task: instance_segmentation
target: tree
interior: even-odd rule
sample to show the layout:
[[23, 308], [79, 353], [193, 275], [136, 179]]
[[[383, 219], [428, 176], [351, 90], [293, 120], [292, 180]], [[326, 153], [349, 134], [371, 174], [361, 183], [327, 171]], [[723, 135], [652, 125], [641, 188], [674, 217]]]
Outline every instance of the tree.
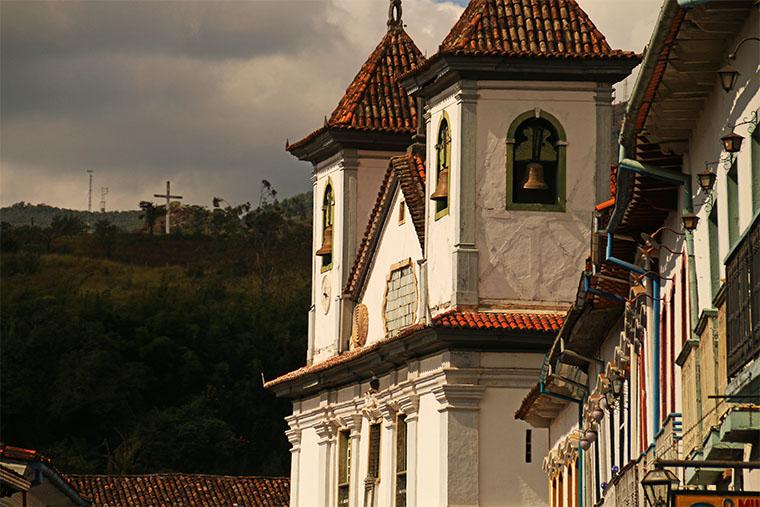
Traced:
[[154, 230], [154, 226], [160, 215], [160, 207], [158, 207], [153, 203], [149, 201], [139, 201], [139, 207], [142, 211], [140, 218], [145, 221], [145, 226], [149, 234], [153, 236]]
[[104, 255], [109, 258], [111, 257], [112, 249], [115, 238], [119, 232], [119, 228], [113, 224], [107, 219], [100, 219], [94, 225], [94, 236], [96, 240], [101, 246]]

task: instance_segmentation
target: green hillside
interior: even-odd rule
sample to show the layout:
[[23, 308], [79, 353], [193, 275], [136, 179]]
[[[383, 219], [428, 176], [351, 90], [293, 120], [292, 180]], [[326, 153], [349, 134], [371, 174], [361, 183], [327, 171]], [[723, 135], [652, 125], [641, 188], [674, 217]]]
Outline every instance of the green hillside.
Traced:
[[167, 471], [239, 474], [287, 474], [289, 456], [283, 419], [289, 412], [289, 403], [275, 398], [262, 388], [262, 381], [302, 365], [305, 355], [309, 299], [311, 232], [309, 221], [286, 218], [279, 207], [267, 206], [238, 219], [236, 215], [213, 235], [165, 236], [123, 233], [101, 222], [91, 235], [58, 219], [52, 228], [3, 226], [0, 277], [2, 387], [2, 441], [37, 449], [55, 456], [57, 466], [69, 473], [145, 473]]

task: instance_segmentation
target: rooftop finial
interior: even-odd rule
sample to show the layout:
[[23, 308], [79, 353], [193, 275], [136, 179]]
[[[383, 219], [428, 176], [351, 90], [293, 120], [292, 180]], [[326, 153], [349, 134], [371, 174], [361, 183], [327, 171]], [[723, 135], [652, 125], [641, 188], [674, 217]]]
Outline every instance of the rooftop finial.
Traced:
[[387, 22], [389, 30], [395, 29], [399, 29], [403, 28], [402, 17], [402, 11], [401, 0], [390, 0], [389, 8], [388, 13], [388, 22]]

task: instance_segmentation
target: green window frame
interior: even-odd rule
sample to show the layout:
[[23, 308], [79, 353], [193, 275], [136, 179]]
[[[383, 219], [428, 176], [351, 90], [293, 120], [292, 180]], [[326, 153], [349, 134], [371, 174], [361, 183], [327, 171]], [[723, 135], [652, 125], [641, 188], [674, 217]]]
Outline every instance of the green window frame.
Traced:
[[728, 223], [729, 251], [731, 251], [739, 237], [739, 187], [738, 160], [735, 156], [727, 173], [726, 186], [727, 184], [727, 217]]
[[[756, 122], [749, 126], [750, 141], [751, 145], [751, 166], [753, 215], [760, 210], [760, 130]], [[760, 111], [755, 111], [755, 118], [756, 120]]]
[[720, 275], [719, 237], [719, 216], [717, 203], [715, 203], [710, 212], [708, 218], [709, 261], [710, 263], [711, 298], [714, 299], [718, 292], [721, 284]]
[[[508, 129], [506, 145], [506, 208], [510, 210], [565, 212], [566, 207], [566, 161], [567, 139], [564, 129], [559, 121], [552, 115], [538, 108], [524, 113], [515, 118]], [[541, 167], [547, 188], [529, 190], [519, 188], [524, 184], [529, 173], [529, 164], [535, 163]]]
[[[328, 227], [333, 226], [334, 220], [334, 207], [335, 201], [332, 183], [329, 179], [323, 194], [322, 207], [322, 237], [324, 241], [326, 231]], [[321, 272], [325, 272], [332, 269], [333, 261], [333, 254], [321, 256]], [[334, 226], [329, 233], [334, 237]]]
[[436, 189], [440, 176], [443, 171], [448, 171], [447, 185], [448, 183], [447, 193], [448, 197], [444, 200], [439, 200], [435, 201], [435, 221], [444, 216], [449, 214], [450, 189], [451, 173], [451, 126], [449, 118], [444, 110], [443, 115], [439, 123], [436, 147], [436, 162], [435, 181], [431, 188]]
[[352, 452], [350, 434], [349, 430], [339, 431], [338, 454], [338, 507], [348, 507], [350, 504], [350, 490], [351, 468]]
[[408, 440], [406, 416], [402, 414], [397, 415], [396, 436], [396, 473], [395, 496], [395, 507], [406, 507], [407, 503], [407, 464]]

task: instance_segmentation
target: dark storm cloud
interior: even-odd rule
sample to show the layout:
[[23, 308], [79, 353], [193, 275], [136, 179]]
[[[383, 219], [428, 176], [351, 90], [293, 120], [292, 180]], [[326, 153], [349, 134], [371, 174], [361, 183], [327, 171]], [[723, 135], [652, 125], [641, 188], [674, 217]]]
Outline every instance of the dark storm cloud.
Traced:
[[[262, 179], [270, 180], [283, 196], [310, 189], [309, 165], [297, 161], [284, 151], [285, 138], [295, 141], [321, 125], [323, 116], [329, 114], [361, 64], [383, 35], [388, 0], [302, 0], [197, 2], [95, 1], [16, 2], [0, 1], [0, 160], [2, 168], [1, 204], [23, 200], [80, 208], [86, 205], [86, 169], [95, 169], [96, 186], [110, 186], [110, 207], [134, 208], [137, 202], [162, 189], [167, 178], [187, 202], [207, 204], [215, 193], [232, 202], [255, 200]], [[432, 54], [463, 8], [442, 0], [404, 0], [404, 16], [408, 30], [422, 50]], [[612, 0], [585, 0], [605, 10]], [[609, 19], [620, 18], [610, 10]]]
[[272, 53], [285, 54], [297, 50], [316, 38], [322, 43], [330, 36], [329, 28], [323, 21], [324, 2], [308, 0], [292, 1], [221, 2], [205, 1], [199, 2], [177, 1], [151, 2], [115, 1], [77, 1], [29, 2], [3, 1], [2, 43], [9, 59], [54, 58], [99, 52], [145, 54], [165, 53], [196, 58], [222, 59], [227, 58], [248, 58]]
[[[39, 187], [40, 178], [56, 185], [67, 179], [80, 179], [84, 168], [94, 168], [101, 183], [120, 181], [112, 196], [125, 195], [121, 206], [133, 206], [138, 196], [130, 194], [165, 178], [200, 177], [205, 171], [212, 180], [222, 175], [229, 183], [215, 190], [242, 201], [255, 192], [258, 182], [266, 176], [279, 184], [284, 194], [308, 189], [308, 172], [282, 150], [287, 130], [302, 115], [315, 112], [292, 83], [299, 75], [287, 62], [311, 54], [314, 61], [321, 54], [346, 55], [334, 47], [347, 47], [342, 32], [334, 30], [324, 14], [325, 1], [260, 2], [2, 2], [0, 46], [3, 71], [0, 80], [0, 106], [2, 113], [3, 202], [16, 200], [19, 188]], [[324, 92], [351, 78], [334, 62], [325, 62], [321, 69], [334, 73], [317, 86], [318, 102], [324, 103]], [[201, 183], [192, 197], [208, 200]], [[309, 71], [308, 61], [301, 70]]]

